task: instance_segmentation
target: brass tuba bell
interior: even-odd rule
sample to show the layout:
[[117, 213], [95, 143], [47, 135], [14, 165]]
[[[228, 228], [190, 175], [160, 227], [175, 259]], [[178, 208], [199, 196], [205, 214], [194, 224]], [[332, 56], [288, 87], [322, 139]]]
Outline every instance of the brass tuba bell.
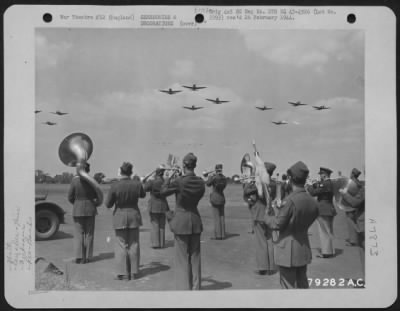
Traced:
[[62, 162], [66, 165], [72, 167], [77, 167], [77, 174], [88, 182], [90, 186], [94, 189], [97, 197], [96, 201], [94, 202], [96, 206], [102, 205], [103, 199], [103, 194], [96, 180], [89, 175], [84, 169], [84, 165], [90, 157], [93, 151], [93, 143], [89, 136], [83, 133], [74, 133], [67, 136], [61, 143], [59, 147], [59, 157]]

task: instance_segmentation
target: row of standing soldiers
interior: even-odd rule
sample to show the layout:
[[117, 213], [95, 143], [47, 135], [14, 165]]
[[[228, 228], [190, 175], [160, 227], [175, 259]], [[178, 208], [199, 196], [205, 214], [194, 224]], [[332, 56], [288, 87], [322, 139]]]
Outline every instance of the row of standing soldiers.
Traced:
[[[189, 152], [183, 159], [183, 175], [176, 178], [163, 178], [164, 169], [157, 169], [155, 178], [144, 183], [131, 177], [133, 165], [125, 161], [120, 168], [120, 179], [112, 184], [104, 203], [107, 208], [113, 208], [113, 224], [116, 239], [115, 246], [116, 279], [136, 279], [139, 274], [140, 249], [139, 240], [139, 228], [143, 224], [137, 200], [145, 197], [146, 192], [150, 192], [149, 209], [152, 226], [151, 239], [153, 248], [165, 248], [165, 225], [167, 220], [175, 238], [175, 271], [176, 289], [183, 290], [200, 289], [201, 282], [200, 237], [203, 227], [197, 205], [204, 194], [206, 185], [213, 187], [210, 198], [215, 220], [215, 239], [225, 239], [225, 225], [224, 214], [225, 198], [223, 192], [226, 186], [226, 179], [222, 173], [222, 165], [216, 165], [216, 174], [208, 178], [206, 182], [194, 173], [198, 157]], [[287, 172], [290, 181], [284, 185], [282, 193], [282, 204], [277, 214], [269, 213], [265, 198], [257, 193], [257, 188], [253, 182], [244, 185], [244, 198], [251, 210], [256, 240], [256, 258], [259, 274], [273, 273], [279, 267], [282, 288], [308, 287], [306, 272], [307, 264], [311, 263], [311, 252], [307, 230], [320, 214], [318, 204], [305, 190], [305, 185], [309, 171], [304, 163], [297, 161]], [[93, 257], [94, 216], [97, 212], [92, 202], [95, 198], [94, 190], [82, 178], [78, 177], [73, 179], [68, 196], [70, 202], [74, 204], [73, 215], [75, 227], [75, 250], [76, 262], [86, 263]], [[175, 193], [176, 202], [174, 211], [170, 210], [166, 197]], [[273, 200], [275, 195], [275, 184], [273, 179], [268, 190]], [[271, 163], [265, 163], [267, 171], [271, 176], [276, 166]], [[279, 240], [272, 241], [273, 231], [279, 231]]]

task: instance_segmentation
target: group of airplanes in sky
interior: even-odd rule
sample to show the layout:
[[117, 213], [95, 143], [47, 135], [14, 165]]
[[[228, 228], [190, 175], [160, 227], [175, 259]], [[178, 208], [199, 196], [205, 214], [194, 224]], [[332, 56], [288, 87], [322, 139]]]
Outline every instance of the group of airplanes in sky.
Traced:
[[[196, 91], [207, 88], [206, 86], [198, 86], [194, 84], [190, 86], [186, 85], [182, 85], [182, 87], [189, 89], [192, 91]], [[204, 99], [211, 102], [214, 104], [218, 104], [229, 103], [229, 100], [220, 100], [218, 96], [214, 99], [208, 98]], [[178, 93], [182, 92], [182, 90], [174, 90], [170, 88], [166, 90], [159, 90], [160, 92], [165, 93], [169, 95], [174, 95]], [[206, 107], [193, 105], [191, 106], [183, 106], [182, 108], [194, 111], [205, 108]], [[299, 100], [295, 102], [289, 102], [287, 103], [295, 107], [308, 105], [300, 102]], [[263, 111], [274, 109], [271, 107], [264, 106], [260, 107], [255, 105], [255, 108]], [[331, 108], [326, 106], [322, 105], [320, 106], [311, 106], [317, 110], [324, 110]], [[280, 121], [273, 121], [271, 122], [277, 125], [281, 125], [288, 124], [288, 122], [284, 120]], [[61, 116], [67, 115], [68, 113], [57, 110], [58, 111], [49, 113], [55, 114]], [[58, 124], [55, 122], [46, 121], [41, 123], [51, 126]], [[41, 110], [35, 110], [35, 114], [42, 112]]]
[[[195, 84], [191, 85], [193, 86], [183, 85], [181, 86], [188, 89], [192, 91], [199, 91], [197, 90], [208, 88], [205, 86], [198, 86]], [[206, 100], [211, 102], [215, 104], [219, 104], [228, 103], [231, 101], [225, 100], [220, 100], [218, 96], [216, 99], [206, 98]], [[161, 92], [165, 93], [169, 95], [174, 95], [178, 93], [182, 92], [182, 90], [174, 90], [170, 88], [166, 90], [158, 90]], [[188, 109], [194, 111], [205, 108], [206, 107], [191, 105], [193, 106], [184, 106], [181, 108]], [[290, 104], [295, 107], [308, 105], [300, 102], [301, 101], [297, 101], [295, 102], [288, 102], [288, 104]], [[314, 109], [319, 110], [324, 110], [329, 109], [331, 108], [326, 106], [323, 105], [319, 106], [312, 106]], [[264, 106], [260, 107], [255, 105], [255, 108], [263, 111], [274, 109], [271, 107]], [[273, 121], [271, 122], [277, 125], [281, 125], [288, 124], [288, 122], [283, 120], [279, 121]]]

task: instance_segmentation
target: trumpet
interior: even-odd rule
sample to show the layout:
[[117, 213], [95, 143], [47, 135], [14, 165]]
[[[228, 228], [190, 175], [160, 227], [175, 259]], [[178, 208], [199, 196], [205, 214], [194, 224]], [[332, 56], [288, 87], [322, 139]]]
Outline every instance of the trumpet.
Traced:
[[216, 172], [216, 170], [206, 171], [206, 170], [202, 172], [202, 176], [205, 178], [206, 178], [211, 174], [217, 173]]
[[249, 176], [237, 177], [237, 176], [233, 178], [233, 181], [236, 182], [248, 182], [255, 181], [255, 176]]

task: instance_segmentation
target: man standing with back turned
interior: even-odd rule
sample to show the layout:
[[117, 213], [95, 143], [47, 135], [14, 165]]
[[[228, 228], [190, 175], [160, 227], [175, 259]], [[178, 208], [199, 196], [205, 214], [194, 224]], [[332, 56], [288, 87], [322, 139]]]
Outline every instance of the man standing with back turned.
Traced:
[[177, 290], [200, 290], [201, 280], [201, 272], [200, 235], [203, 230], [201, 218], [197, 207], [198, 203], [205, 193], [205, 184], [202, 178], [195, 175], [194, 171], [197, 162], [197, 158], [193, 153], [189, 153], [183, 159], [183, 175], [171, 181], [170, 178], [166, 178], [160, 192], [162, 196], [176, 195], [176, 205], [174, 215], [167, 214], [171, 231], [175, 234], [175, 277]]
[[289, 168], [287, 172], [292, 186], [292, 191], [283, 201], [281, 207], [275, 216], [265, 215], [265, 223], [273, 230], [279, 230], [279, 237], [274, 248], [274, 253], [275, 263], [279, 266], [281, 287], [285, 289], [296, 288], [309, 288], [307, 276], [307, 266], [311, 261], [312, 257], [308, 233], [309, 228], [318, 216], [318, 207], [317, 202], [306, 193], [304, 187], [309, 171], [307, 167], [303, 162], [299, 161]]

